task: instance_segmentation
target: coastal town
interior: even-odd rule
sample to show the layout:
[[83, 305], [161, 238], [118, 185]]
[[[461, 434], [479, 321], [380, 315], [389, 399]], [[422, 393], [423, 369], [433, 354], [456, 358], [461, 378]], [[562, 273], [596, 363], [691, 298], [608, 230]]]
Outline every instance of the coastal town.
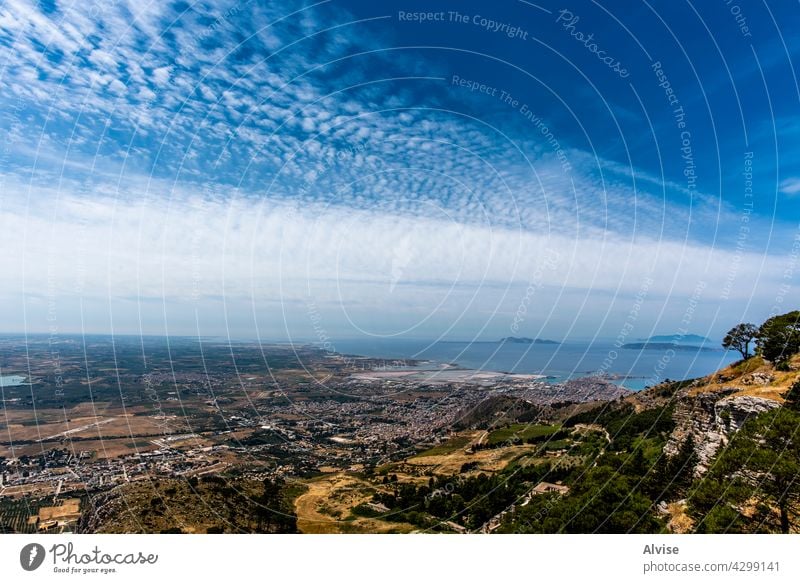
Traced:
[[[4, 419], [0, 424], [0, 503], [13, 506], [13, 501], [79, 499], [126, 484], [161, 479], [187, 479], [230, 472], [259, 479], [296, 480], [336, 471], [368, 471], [448, 441], [465, 415], [488, 398], [511, 398], [543, 408], [554, 403], [614, 400], [630, 392], [603, 378], [584, 378], [556, 384], [541, 376], [467, 370], [447, 364], [380, 360], [333, 354], [311, 347], [272, 346], [267, 348], [245, 345], [238, 347], [232, 359], [240, 361], [236, 372], [221, 348], [204, 346], [206, 360], [216, 360], [213, 375], [196, 372], [193, 364], [179, 369], [176, 363], [190, 362], [195, 346], [172, 347], [171, 372], [159, 368], [160, 347], [154, 343], [148, 371], [130, 358], [128, 367], [118, 367], [115, 375], [125, 384], [119, 390], [95, 376], [92, 394], [85, 399], [69, 389], [87, 386], [81, 379], [102, 367], [109, 347], [100, 342], [87, 351], [88, 370], [75, 361], [82, 352], [70, 344], [56, 345], [46, 339], [31, 345], [31, 364], [17, 369], [36, 371], [31, 377], [6, 375], [3, 390]], [[256, 351], [283, 365], [269, 370], [252, 360]], [[55, 525], [47, 520], [37, 522], [38, 529], [74, 528], [74, 518]], [[59, 379], [51, 371], [54, 345], [58, 347]], [[15, 360], [6, 356], [3, 369], [8, 370]], [[116, 350], [126, 355], [124, 345]]]

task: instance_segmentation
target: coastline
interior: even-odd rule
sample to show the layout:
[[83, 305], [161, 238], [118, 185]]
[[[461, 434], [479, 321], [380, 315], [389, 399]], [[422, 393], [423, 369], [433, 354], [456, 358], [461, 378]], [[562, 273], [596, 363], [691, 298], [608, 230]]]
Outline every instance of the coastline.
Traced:
[[724, 351], [671, 351], [657, 349], [621, 350], [610, 341], [574, 341], [553, 345], [542, 343], [532, 344], [489, 342], [424, 341], [420, 340], [384, 339], [354, 340], [336, 340], [337, 349], [343, 353], [368, 358], [413, 363], [416, 371], [420, 366], [470, 371], [495, 375], [536, 375], [535, 380], [555, 384], [579, 378], [598, 377], [637, 392], [667, 379], [684, 379], [704, 376], [733, 362], [736, 357]]

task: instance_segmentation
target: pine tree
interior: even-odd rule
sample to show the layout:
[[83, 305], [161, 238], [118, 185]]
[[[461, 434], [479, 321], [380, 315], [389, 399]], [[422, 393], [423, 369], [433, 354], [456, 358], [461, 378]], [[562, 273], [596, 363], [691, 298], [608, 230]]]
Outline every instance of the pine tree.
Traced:
[[719, 473], [745, 485], [739, 492], [736, 500], [730, 500], [731, 505], [740, 505], [744, 502], [750, 502], [754, 499], [761, 504], [778, 510], [781, 532], [786, 533], [790, 531], [800, 498], [800, 435], [797, 430], [800, 425], [800, 413], [789, 407], [779, 407], [749, 420], [734, 437], [729, 445], [720, 455], [717, 466]]
[[794, 411], [800, 412], [800, 379], [793, 384], [784, 396], [785, 401], [783, 406]]
[[672, 490], [676, 496], [685, 496], [691, 488], [694, 477], [694, 470], [699, 460], [696, 452], [694, 438], [690, 433], [682, 443], [678, 453], [670, 461], [670, 473], [672, 477], [673, 485]]

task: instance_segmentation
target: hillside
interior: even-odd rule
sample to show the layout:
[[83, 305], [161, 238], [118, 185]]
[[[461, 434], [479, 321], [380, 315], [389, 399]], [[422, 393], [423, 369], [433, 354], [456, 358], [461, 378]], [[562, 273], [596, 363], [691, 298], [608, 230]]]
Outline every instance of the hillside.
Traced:
[[790, 358], [789, 371], [779, 371], [770, 363], [759, 356], [753, 357], [745, 361], [739, 361], [708, 376], [697, 380], [687, 394], [692, 396], [702, 393], [725, 391], [733, 390], [732, 396], [750, 396], [776, 400], [779, 404], [783, 400], [782, 396], [790, 386], [800, 378], [800, 354]]
[[217, 476], [204, 476], [200, 478], [183, 479], [179, 478], [132, 482], [88, 498], [87, 505], [91, 510], [82, 517], [78, 532], [116, 533], [296, 533], [296, 522], [289, 499], [292, 495], [282, 483]]
[[708, 376], [686, 381], [663, 383], [627, 398], [626, 402], [631, 404], [638, 411], [661, 407], [668, 403], [672, 405], [675, 427], [664, 449], [667, 455], [676, 455], [682, 443], [690, 436], [693, 440], [697, 457], [697, 472], [703, 473], [716, 453], [747, 420], [763, 412], [779, 407], [783, 402], [783, 396], [792, 384], [800, 380], [800, 355], [795, 355], [789, 360], [788, 371], [780, 371], [759, 356], [736, 362]]

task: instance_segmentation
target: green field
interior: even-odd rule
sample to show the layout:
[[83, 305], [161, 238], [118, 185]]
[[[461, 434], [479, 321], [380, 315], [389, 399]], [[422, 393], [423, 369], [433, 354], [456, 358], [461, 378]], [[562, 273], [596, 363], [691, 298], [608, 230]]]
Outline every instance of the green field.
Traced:
[[544, 451], [553, 451], [567, 448], [572, 445], [572, 441], [565, 439], [549, 441], [544, 445]]
[[531, 438], [542, 438], [554, 434], [560, 429], [560, 425], [540, 425], [518, 424], [512, 424], [510, 426], [492, 431], [489, 436], [487, 441], [489, 445], [496, 445], [505, 442], [525, 441]]
[[28, 534], [37, 532], [37, 526], [28, 524], [29, 517], [37, 515], [40, 507], [52, 505], [52, 498], [40, 499], [33, 499], [25, 497], [17, 500], [11, 499], [5, 499], [0, 502], [0, 533], [23, 533]]
[[460, 449], [464, 449], [469, 444], [471, 440], [469, 436], [459, 436], [451, 439], [444, 443], [430, 449], [417, 454], [417, 457], [444, 455], [451, 453]]

